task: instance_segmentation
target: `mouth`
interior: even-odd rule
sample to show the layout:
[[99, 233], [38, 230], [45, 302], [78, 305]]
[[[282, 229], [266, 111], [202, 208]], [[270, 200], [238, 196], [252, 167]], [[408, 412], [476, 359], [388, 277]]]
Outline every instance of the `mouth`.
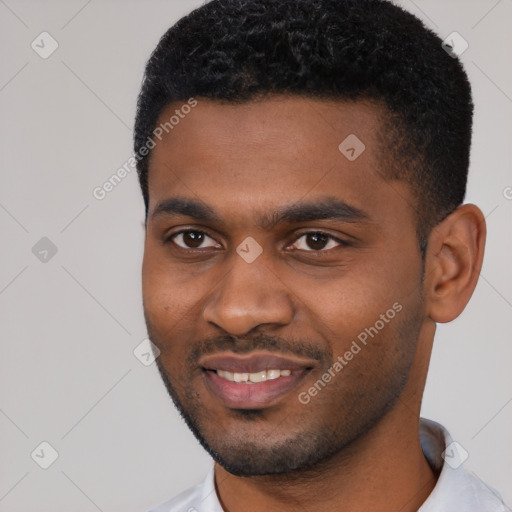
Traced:
[[239, 355], [232, 353], [225, 353], [206, 357], [200, 360], [207, 387], [217, 400], [227, 407], [233, 409], [261, 409], [275, 404], [295, 388], [316, 365], [313, 361], [274, 355], [266, 353], [252, 353], [248, 355]]

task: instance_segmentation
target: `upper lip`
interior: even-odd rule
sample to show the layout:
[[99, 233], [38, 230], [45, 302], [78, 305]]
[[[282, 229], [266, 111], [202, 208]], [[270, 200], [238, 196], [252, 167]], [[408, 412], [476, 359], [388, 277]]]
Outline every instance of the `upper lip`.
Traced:
[[266, 370], [274, 369], [285, 370], [303, 370], [312, 368], [314, 364], [313, 360], [299, 358], [291, 356], [278, 355], [264, 352], [253, 352], [249, 354], [236, 354], [232, 353], [222, 353], [201, 357], [198, 364], [205, 370], [222, 370], [237, 373], [254, 373]]

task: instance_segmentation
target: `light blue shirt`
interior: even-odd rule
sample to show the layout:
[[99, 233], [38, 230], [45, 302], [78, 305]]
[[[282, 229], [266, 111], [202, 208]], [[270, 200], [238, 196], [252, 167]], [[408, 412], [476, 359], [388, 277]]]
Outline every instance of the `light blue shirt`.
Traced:
[[[421, 418], [420, 423], [420, 441], [424, 453], [431, 466], [440, 472], [435, 488], [417, 512], [508, 512], [512, 511], [503, 502], [499, 493], [465, 470], [462, 464], [465, 457], [464, 449], [452, 440], [451, 436], [443, 426], [435, 422]], [[224, 512], [220, 504], [215, 490], [214, 477], [214, 471], [213, 466], [202, 484], [196, 486], [182, 493], [173, 499], [162, 504], [148, 512]]]

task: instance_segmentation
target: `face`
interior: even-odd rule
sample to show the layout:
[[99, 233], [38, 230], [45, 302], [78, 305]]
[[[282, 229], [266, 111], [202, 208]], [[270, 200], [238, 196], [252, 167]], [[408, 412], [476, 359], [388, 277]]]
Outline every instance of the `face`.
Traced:
[[[344, 103], [291, 97], [276, 97], [237, 106], [203, 99], [153, 148], [149, 171], [149, 206], [143, 268], [144, 311], [150, 338], [162, 353], [156, 361], [167, 389], [192, 431], [220, 465], [236, 475], [265, 475], [302, 470], [331, 459], [379, 422], [394, 406], [409, 377], [424, 316], [421, 288], [422, 262], [418, 247], [412, 194], [403, 182], [385, 180], [380, 154], [378, 106], [363, 102]], [[181, 105], [173, 103], [162, 114], [160, 121], [165, 123]], [[340, 151], [339, 144], [352, 134], [364, 144], [365, 150], [352, 136]]]

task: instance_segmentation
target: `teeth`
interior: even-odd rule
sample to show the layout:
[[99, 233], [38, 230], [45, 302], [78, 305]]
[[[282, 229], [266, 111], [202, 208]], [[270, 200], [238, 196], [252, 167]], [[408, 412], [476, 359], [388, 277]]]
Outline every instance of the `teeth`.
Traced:
[[252, 373], [239, 373], [222, 370], [217, 370], [217, 374], [221, 377], [229, 381], [240, 383], [256, 383], [263, 382], [267, 380], [271, 380], [276, 379], [282, 376], [285, 377], [291, 375], [291, 370], [283, 370], [274, 369]]
[[281, 375], [280, 370], [268, 370], [267, 373], [267, 379], [269, 380], [278, 378]]
[[262, 382], [267, 380], [267, 372], [265, 371], [260, 371], [262, 372], [258, 372], [249, 374], [249, 376], [248, 380], [253, 383]]
[[233, 373], [233, 378], [234, 382], [247, 382], [249, 378], [249, 374], [247, 373]]

